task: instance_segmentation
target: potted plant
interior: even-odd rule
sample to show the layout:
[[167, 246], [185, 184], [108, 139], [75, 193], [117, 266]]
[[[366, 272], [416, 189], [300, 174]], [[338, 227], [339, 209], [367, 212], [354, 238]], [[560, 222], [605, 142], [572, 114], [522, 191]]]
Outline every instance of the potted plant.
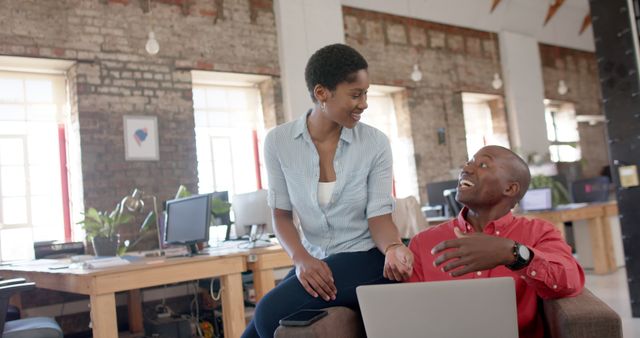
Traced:
[[120, 226], [129, 222], [132, 217], [130, 214], [124, 214], [122, 206], [119, 202], [111, 212], [98, 211], [94, 208], [90, 208], [84, 215], [84, 220], [77, 223], [81, 224], [86, 234], [87, 240], [91, 241], [95, 252], [96, 256], [115, 256], [118, 251], [119, 241], [119, 235], [117, 231]]
[[566, 204], [570, 202], [569, 194], [567, 190], [561, 182], [557, 180], [552, 177], [541, 175], [536, 175], [531, 178], [529, 189], [546, 188], [550, 188], [552, 193], [552, 206], [555, 207], [562, 204]]

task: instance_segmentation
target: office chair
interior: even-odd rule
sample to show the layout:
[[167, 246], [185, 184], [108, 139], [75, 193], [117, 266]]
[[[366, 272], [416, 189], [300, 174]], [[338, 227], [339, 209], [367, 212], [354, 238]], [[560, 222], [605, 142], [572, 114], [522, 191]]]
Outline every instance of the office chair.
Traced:
[[5, 322], [6, 312], [9, 304], [9, 300], [12, 295], [24, 291], [35, 289], [35, 283], [31, 282], [27, 282], [24, 278], [16, 278], [0, 281], [0, 309], [2, 309], [2, 315], [0, 315], [0, 332], [2, 332], [2, 338], [63, 338], [63, 332], [55, 320], [47, 317], [36, 317], [21, 319]]
[[443, 196], [445, 197], [446, 203], [449, 208], [451, 212], [451, 217], [457, 217], [463, 207], [461, 203], [459, 203], [456, 199], [457, 189], [448, 189], [443, 191]]
[[571, 185], [571, 190], [572, 198], [574, 203], [581, 203], [604, 202], [608, 201], [609, 197], [609, 185], [610, 183], [608, 177], [604, 176], [598, 176], [592, 178], [582, 179], [574, 181]]

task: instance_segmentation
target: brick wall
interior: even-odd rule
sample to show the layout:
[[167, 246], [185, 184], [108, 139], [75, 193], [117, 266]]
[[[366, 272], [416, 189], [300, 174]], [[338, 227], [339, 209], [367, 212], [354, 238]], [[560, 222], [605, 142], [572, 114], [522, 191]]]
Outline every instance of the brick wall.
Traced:
[[[577, 115], [602, 115], [601, 96], [598, 73], [595, 54], [571, 49], [548, 45], [540, 44], [540, 53], [542, 62], [545, 97], [553, 100], [566, 101], [574, 103]], [[586, 123], [579, 123], [580, 144], [582, 151], [582, 173], [586, 178], [598, 175], [603, 166], [608, 165], [608, 151], [606, 142], [604, 122], [593, 125]], [[557, 93], [558, 83], [562, 78], [570, 89], [564, 96]]]
[[[152, 0], [149, 13], [146, 0], [63, 0], [59, 1], [13, 0], [0, 0], [0, 54], [5, 55], [76, 60], [77, 64], [68, 72], [72, 118], [79, 132], [82, 155], [81, 163], [85, 206], [109, 209], [135, 187], [139, 187], [163, 200], [173, 196], [179, 184], [185, 184], [194, 192], [197, 186], [196, 157], [190, 69], [260, 74], [278, 76], [279, 70], [274, 14], [271, 0]], [[124, 161], [123, 115], [152, 115], [158, 117], [160, 161]], [[160, 52], [155, 56], [149, 56], [143, 48], [151, 26], [160, 44]], [[262, 100], [272, 105], [264, 110], [272, 114], [282, 110], [274, 106], [280, 98]], [[280, 89], [272, 89], [263, 93], [280, 96]], [[267, 120], [275, 122], [276, 116], [267, 116]], [[125, 235], [135, 231], [133, 227]], [[270, 84], [279, 86], [277, 81]]]
[[[109, 210], [136, 186], [164, 200], [174, 196], [179, 184], [184, 184], [194, 192], [197, 187], [197, 170], [192, 97], [191, 69], [271, 75], [275, 78], [261, 85], [266, 122], [271, 125], [282, 121], [278, 55], [273, 3], [269, 0], [151, 0], [151, 12], [147, 11], [147, 0], [0, 0], [0, 55], [64, 59], [77, 61], [67, 74], [71, 108], [71, 132], [78, 134], [82, 153], [78, 169], [81, 173], [85, 206]], [[160, 161], [125, 161], [123, 134], [123, 115], [152, 115], [158, 118]], [[86, 313], [60, 319], [67, 333], [86, 329]], [[161, 51], [155, 56], [148, 55], [144, 48], [150, 27], [154, 29]], [[123, 239], [134, 237], [139, 225], [133, 224], [122, 232]], [[58, 301], [54, 293], [49, 293], [35, 306]]]
[[[476, 92], [503, 95], [502, 90], [495, 91], [491, 86], [494, 72], [500, 73], [499, 51], [495, 34], [479, 31], [347, 7], [343, 7], [346, 42], [361, 52], [369, 62], [371, 83], [405, 87], [410, 114], [410, 118], [399, 120], [401, 130], [408, 123], [413, 139], [420, 196], [423, 203], [427, 201], [425, 187], [427, 182], [450, 179], [450, 170], [458, 167], [467, 160], [467, 155], [461, 97], [460, 92]], [[423, 74], [423, 79], [415, 84], [409, 76], [416, 61]], [[438, 128], [445, 128], [446, 144], [439, 144], [437, 132]]]

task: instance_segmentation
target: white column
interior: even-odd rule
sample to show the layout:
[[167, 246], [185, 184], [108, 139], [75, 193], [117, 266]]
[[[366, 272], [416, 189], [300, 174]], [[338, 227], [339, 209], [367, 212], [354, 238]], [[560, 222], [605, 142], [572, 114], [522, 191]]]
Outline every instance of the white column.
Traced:
[[304, 68], [309, 57], [318, 49], [326, 45], [334, 43], [344, 43], [344, 27], [340, 0], [276, 0], [274, 6], [279, 48], [279, 56], [285, 115], [285, 119], [289, 121], [298, 117], [312, 107], [312, 103], [309, 92], [306, 87], [304, 76]]
[[504, 79], [511, 141], [511, 147], [522, 155], [526, 156], [534, 152], [542, 155], [549, 151], [549, 143], [547, 136], [544, 111], [544, 87], [542, 75], [542, 69], [538, 41], [532, 37], [510, 32], [500, 31], [499, 38], [500, 54]]

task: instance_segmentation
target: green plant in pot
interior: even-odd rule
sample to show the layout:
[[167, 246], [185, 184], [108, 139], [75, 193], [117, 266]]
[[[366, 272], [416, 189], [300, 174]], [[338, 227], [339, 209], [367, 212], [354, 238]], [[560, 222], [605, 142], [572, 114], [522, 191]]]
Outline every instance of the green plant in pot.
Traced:
[[115, 256], [118, 251], [119, 241], [119, 235], [117, 231], [119, 227], [131, 221], [132, 217], [131, 215], [123, 213], [122, 205], [118, 203], [112, 212], [100, 211], [90, 207], [84, 215], [84, 220], [77, 223], [82, 225], [83, 230], [85, 231], [87, 240], [92, 242], [96, 256]]
[[[229, 213], [232, 205], [228, 202], [214, 196], [211, 200], [211, 223], [216, 222], [216, 218], [220, 217], [222, 215]], [[192, 196], [192, 193], [184, 185], [180, 185], [176, 194], [176, 199], [181, 198]]]
[[566, 204], [570, 202], [570, 199], [568, 191], [562, 183], [552, 177], [541, 175], [536, 175], [531, 178], [529, 189], [546, 188], [550, 188], [552, 193], [552, 203], [553, 207], [555, 207], [562, 204]]

